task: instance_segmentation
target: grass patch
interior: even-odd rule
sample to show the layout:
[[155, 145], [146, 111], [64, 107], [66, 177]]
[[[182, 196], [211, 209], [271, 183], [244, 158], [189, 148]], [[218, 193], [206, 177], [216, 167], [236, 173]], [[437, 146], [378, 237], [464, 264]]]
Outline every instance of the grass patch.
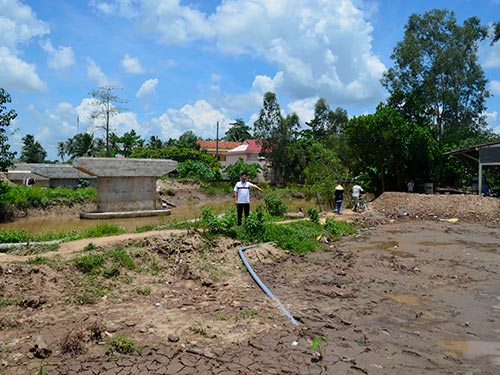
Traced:
[[203, 323], [199, 321], [195, 321], [190, 328], [190, 330], [194, 333], [205, 337], [212, 338], [216, 338], [217, 336], [215, 333], [211, 332], [211, 326], [207, 325], [203, 325]]
[[85, 274], [96, 274], [100, 272], [105, 260], [103, 256], [99, 254], [88, 254], [90, 255], [85, 255], [81, 257], [75, 258], [72, 260], [78, 270]]
[[250, 310], [244, 310], [239, 313], [235, 316], [235, 321], [238, 322], [244, 320], [248, 320], [256, 317], [258, 314], [257, 310], [253, 309], [248, 309]]
[[0, 297], [0, 308], [3, 307], [11, 306], [12, 305], [16, 305], [18, 302], [18, 300], [14, 299], [10, 299], [2, 297]]
[[137, 294], [145, 296], [149, 296], [151, 292], [151, 288], [149, 287], [144, 287], [142, 288], [137, 288], [136, 290]]
[[100, 224], [92, 228], [87, 229], [80, 234], [78, 238], [93, 238], [121, 234], [126, 232], [125, 228], [121, 226], [112, 224]]
[[140, 353], [142, 349], [133, 339], [123, 336], [118, 336], [115, 338], [111, 339], [107, 350], [111, 353], [130, 354], [136, 353]]

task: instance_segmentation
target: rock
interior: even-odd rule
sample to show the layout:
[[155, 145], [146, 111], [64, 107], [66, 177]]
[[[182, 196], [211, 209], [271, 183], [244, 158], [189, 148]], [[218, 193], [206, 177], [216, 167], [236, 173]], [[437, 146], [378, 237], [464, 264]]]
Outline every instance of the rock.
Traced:
[[52, 354], [52, 350], [50, 349], [45, 341], [41, 336], [37, 336], [35, 339], [35, 343], [34, 345], [30, 350], [31, 354], [32, 352], [35, 358], [43, 359], [47, 358]]

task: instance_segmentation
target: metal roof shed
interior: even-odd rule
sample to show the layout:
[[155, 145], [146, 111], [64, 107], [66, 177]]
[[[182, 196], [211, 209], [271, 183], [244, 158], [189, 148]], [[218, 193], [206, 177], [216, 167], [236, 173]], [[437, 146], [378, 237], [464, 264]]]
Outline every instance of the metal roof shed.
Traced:
[[467, 148], [451, 151], [444, 154], [446, 154], [458, 157], [463, 157], [478, 162], [478, 193], [481, 191], [483, 167], [486, 166], [500, 166], [500, 141], [497, 141], [488, 143], [475, 145]]

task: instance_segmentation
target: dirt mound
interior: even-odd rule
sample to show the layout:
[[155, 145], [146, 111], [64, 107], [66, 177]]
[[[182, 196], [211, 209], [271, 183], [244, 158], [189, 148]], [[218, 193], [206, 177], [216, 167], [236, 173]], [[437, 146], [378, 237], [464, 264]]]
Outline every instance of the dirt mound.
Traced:
[[460, 220], [471, 222], [492, 222], [496, 223], [500, 222], [500, 200], [492, 197], [482, 197], [475, 195], [439, 195], [413, 194], [393, 192], [386, 192], [369, 204], [372, 209], [390, 218], [395, 218], [406, 217], [418, 219], [445, 219], [456, 218]]

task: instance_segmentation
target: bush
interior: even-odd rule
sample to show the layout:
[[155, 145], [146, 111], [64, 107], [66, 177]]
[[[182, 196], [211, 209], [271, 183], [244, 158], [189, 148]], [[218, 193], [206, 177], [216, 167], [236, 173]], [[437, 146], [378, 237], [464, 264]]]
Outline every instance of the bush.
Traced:
[[356, 227], [351, 223], [343, 221], [338, 221], [332, 218], [327, 218], [324, 227], [326, 231], [336, 238], [346, 235], [350, 235], [356, 233]]
[[274, 194], [268, 194], [264, 199], [265, 204], [267, 212], [271, 215], [274, 216], [283, 216], [283, 214], [287, 212], [288, 208], [287, 207], [281, 198]]
[[245, 218], [244, 223], [245, 236], [247, 240], [252, 241], [260, 241], [264, 239], [265, 231], [265, 226], [264, 213], [261, 211], [254, 211], [249, 214], [249, 216]]
[[319, 217], [319, 212], [316, 208], [312, 207], [308, 209], [307, 213], [310, 219], [313, 223], [319, 224], [319, 220], [320, 216]]
[[222, 178], [219, 172], [211, 169], [208, 165], [200, 161], [186, 161], [178, 164], [178, 172], [180, 178], [194, 178], [199, 179], [205, 181], [215, 180]]

